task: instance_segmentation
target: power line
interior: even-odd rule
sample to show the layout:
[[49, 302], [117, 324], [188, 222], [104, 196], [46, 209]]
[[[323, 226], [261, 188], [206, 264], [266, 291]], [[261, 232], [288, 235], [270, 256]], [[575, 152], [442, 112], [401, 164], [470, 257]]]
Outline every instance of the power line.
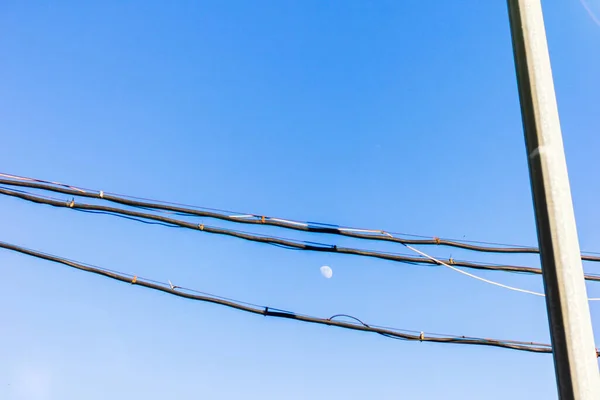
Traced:
[[429, 255], [409, 245], [405, 245], [406, 247], [419, 254], [435, 262], [440, 265], [444, 266], [456, 272], [458, 272], [472, 278], [494, 285], [511, 290], [534, 295], [544, 297], [544, 294], [536, 292], [518, 288], [513, 287], [506, 285], [477, 276], [449, 265], [440, 260]]
[[[545, 294], [537, 292], [519, 288], [514, 287], [483, 278], [447, 264], [446, 263], [419, 250], [409, 245], [404, 246], [408, 248], [416, 253], [421, 255], [437, 263], [454, 271], [483, 282], [514, 291], [533, 295], [541, 297], [545, 297]], [[588, 301], [600, 301], [600, 298], [587, 298]]]
[[[70, 201], [55, 200], [41, 197], [29, 193], [19, 192], [0, 187], [0, 194], [15, 197], [36, 203], [71, 209], [78, 211], [106, 214], [139, 221], [143, 219], [154, 221], [161, 225], [172, 227], [180, 227], [197, 231], [230, 236], [247, 240], [293, 249], [363, 256], [413, 264], [419, 264], [440, 265], [436, 261], [423, 257], [416, 257], [385, 252], [343, 247], [330, 244], [316, 242], [300, 241], [279, 237], [263, 235], [193, 223], [168, 217], [119, 208], [83, 203], [76, 203], [74, 199]], [[537, 268], [521, 266], [490, 264], [486, 264], [450, 259], [446, 262], [452, 265], [476, 269], [500, 271], [518, 273], [541, 274], [541, 270]], [[600, 281], [600, 276], [588, 274], [585, 279], [592, 281]]]
[[[33, 188], [77, 196], [100, 199], [133, 207], [166, 211], [170, 211], [182, 215], [198, 216], [218, 219], [236, 223], [274, 226], [288, 229], [318, 233], [332, 234], [361, 239], [392, 242], [404, 244], [423, 245], [440, 245], [481, 252], [500, 253], [526, 253], [535, 254], [540, 252], [538, 248], [487, 242], [449, 239], [406, 234], [381, 230], [346, 227], [318, 222], [305, 222], [253, 214], [236, 213], [231, 211], [198, 207], [130, 196], [89, 189], [84, 189], [56, 182], [52, 182], [0, 173], [0, 176], [12, 178], [8, 179], [0, 178], [0, 184]], [[592, 256], [590, 252], [586, 255], [582, 255], [582, 260], [600, 262], [600, 256]], [[411, 236], [419, 239], [400, 238], [393, 235]], [[490, 247], [490, 245], [503, 246], [501, 247]]]
[[[137, 285], [188, 299], [206, 302], [229, 307], [238, 310], [265, 316], [288, 319], [361, 331], [375, 333], [388, 337], [412, 341], [477, 345], [498, 347], [529, 352], [546, 353], [552, 353], [551, 345], [542, 343], [492, 339], [462, 336], [444, 336], [422, 332], [380, 327], [368, 324], [357, 318], [346, 314], [336, 314], [329, 318], [321, 318], [266, 306], [258, 305], [198, 291], [194, 291], [168, 283], [162, 283], [137, 276], [93, 266], [61, 257], [11, 244], [4, 242], [0, 242], [0, 247], [9, 250], [34, 257], [58, 263], [77, 269], [103, 276], [126, 283]], [[336, 320], [340, 317], [346, 317], [354, 320], [354, 322]]]

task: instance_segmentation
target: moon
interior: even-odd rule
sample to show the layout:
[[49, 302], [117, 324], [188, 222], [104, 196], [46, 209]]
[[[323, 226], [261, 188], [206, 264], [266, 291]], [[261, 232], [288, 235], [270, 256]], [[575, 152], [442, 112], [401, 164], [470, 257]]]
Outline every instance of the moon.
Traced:
[[329, 279], [332, 277], [333, 273], [332, 269], [328, 266], [322, 266], [320, 269], [321, 274], [327, 279]]

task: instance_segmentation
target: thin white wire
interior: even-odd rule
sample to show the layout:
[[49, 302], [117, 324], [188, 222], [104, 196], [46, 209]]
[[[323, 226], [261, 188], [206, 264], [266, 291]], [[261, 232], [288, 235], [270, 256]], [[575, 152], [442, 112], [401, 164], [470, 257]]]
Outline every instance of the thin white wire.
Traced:
[[586, 0], [580, 0], [580, 2], [585, 9], [588, 14], [594, 22], [596, 25], [600, 26], [600, 20], [595, 14], [589, 5]]
[[406, 247], [415, 252], [437, 263], [455, 271], [481, 281], [494, 285], [508, 289], [516, 291], [530, 294], [538, 296], [545, 297], [543, 293], [536, 292], [518, 288], [513, 287], [496, 282], [480, 277], [457, 268], [443, 262], [409, 245], [405, 245]]
[[[431, 260], [452, 270], [481, 281], [494, 285], [507, 289], [520, 292], [534, 295], [542, 297], [545, 297], [545, 294], [541, 293], [518, 288], [506, 285], [493, 281], [480, 277], [462, 270], [458, 268], [454, 267], [419, 250], [409, 245], [405, 244], [405, 248], [406, 247], [415, 252]], [[588, 298], [588, 301], [600, 301], [600, 298]]]

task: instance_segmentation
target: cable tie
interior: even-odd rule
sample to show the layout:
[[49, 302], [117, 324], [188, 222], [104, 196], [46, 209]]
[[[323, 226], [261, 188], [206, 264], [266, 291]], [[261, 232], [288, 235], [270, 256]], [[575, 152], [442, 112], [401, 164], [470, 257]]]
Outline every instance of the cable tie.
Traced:
[[137, 276], [138, 275], [134, 276], [131, 282], [131, 284], [136, 284], [137, 280]]
[[75, 202], [74, 198], [69, 202], [67, 203], [68, 207], [73, 208], [75, 204]]
[[448, 263], [452, 265], [456, 263], [455, 262], [453, 258], [451, 256], [448, 261], [450, 262]]
[[263, 223], [264, 225], [265, 221], [265, 216], [262, 216], [261, 219], [261, 223]]
[[424, 336], [424, 332], [422, 331], [421, 331], [419, 336], [419, 340], [422, 342], [425, 338]]
[[174, 285], [173, 285], [171, 281], [169, 280], [168, 280], [171, 290], [175, 290], [175, 289], [179, 287]]
[[438, 246], [440, 243], [441, 242], [439, 237], [434, 237], [433, 239]]
[[103, 199], [104, 197], [104, 192], [101, 190], [100, 189], [99, 196], [99, 197]]
[[267, 316], [269, 311], [269, 307], [267, 306], [266, 307], [265, 305], [264, 316]]
[[204, 224], [199, 224], [199, 229], [203, 231], [204, 229]]

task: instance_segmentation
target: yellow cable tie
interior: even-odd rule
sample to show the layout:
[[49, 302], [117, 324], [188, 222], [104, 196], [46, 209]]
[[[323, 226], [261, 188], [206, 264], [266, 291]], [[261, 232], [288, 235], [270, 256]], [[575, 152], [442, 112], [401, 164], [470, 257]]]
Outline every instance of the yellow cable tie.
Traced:
[[137, 276], [134, 276], [131, 282], [131, 284], [136, 284], [137, 280]]
[[433, 238], [433, 239], [437, 245], [439, 245], [441, 241], [440, 242], [440, 238], [436, 237]]
[[204, 224], [199, 224], [199, 229], [203, 231], [204, 229]]
[[73, 208], [75, 204], [75, 200], [73, 199], [72, 198], [71, 202], [68, 203], [68, 207]]
[[265, 216], [262, 216], [261, 219], [261, 223], [263, 223], [264, 225], [265, 221]]
[[451, 256], [448, 261], [450, 262], [448, 263], [452, 265], [456, 263], [455, 262], [453, 258]]
[[420, 333], [419, 340], [422, 341], [425, 339], [424, 334], [424, 333], [422, 330]]

